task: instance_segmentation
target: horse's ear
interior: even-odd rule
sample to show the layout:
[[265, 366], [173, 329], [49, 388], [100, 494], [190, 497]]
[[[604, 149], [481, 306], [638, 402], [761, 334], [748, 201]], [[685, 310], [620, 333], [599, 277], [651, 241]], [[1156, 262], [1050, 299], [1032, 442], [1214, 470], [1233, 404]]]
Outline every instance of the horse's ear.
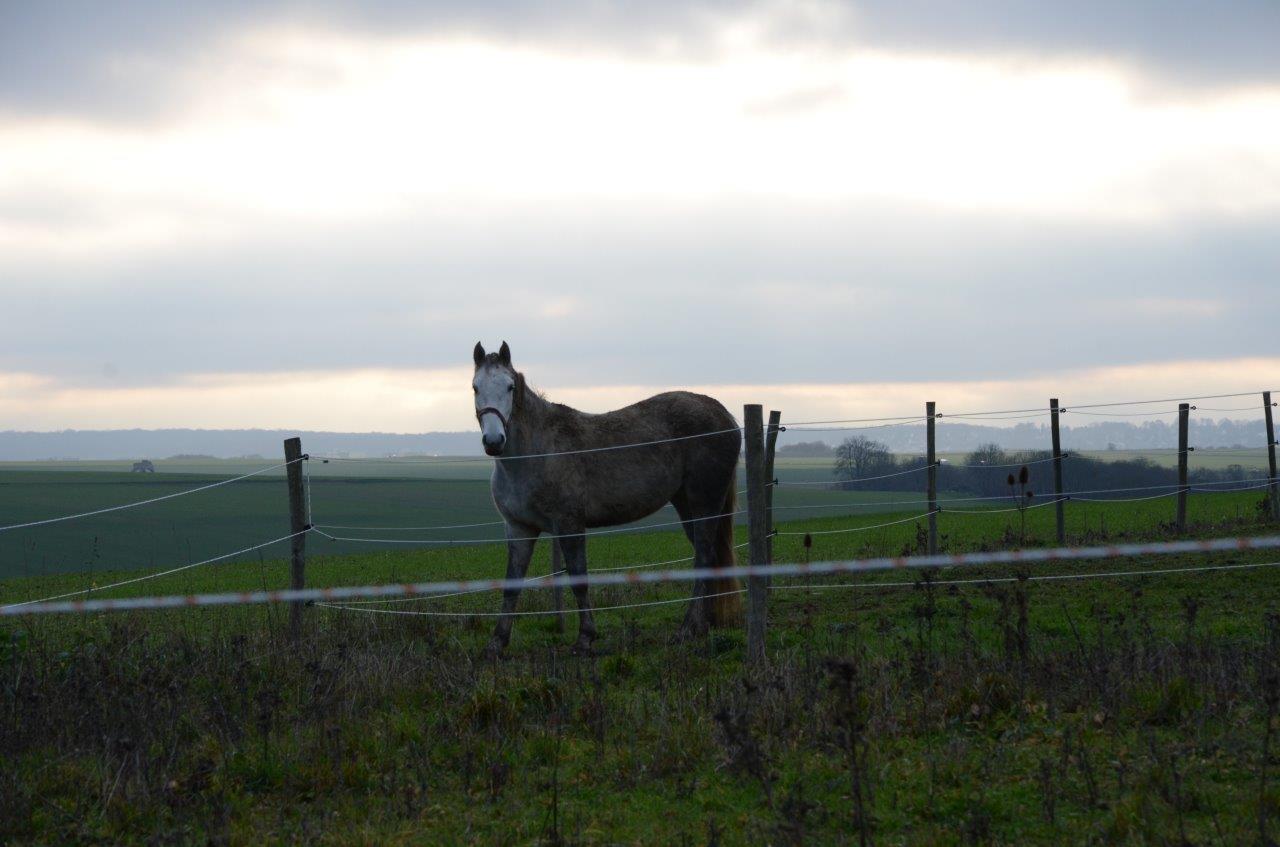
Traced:
[[499, 351], [499, 360], [504, 366], [511, 367], [511, 352], [509, 346], [504, 339]]
[[485, 358], [486, 354], [481, 342], [478, 341], [473, 351], [473, 357], [474, 363], [477, 368], [482, 364]]

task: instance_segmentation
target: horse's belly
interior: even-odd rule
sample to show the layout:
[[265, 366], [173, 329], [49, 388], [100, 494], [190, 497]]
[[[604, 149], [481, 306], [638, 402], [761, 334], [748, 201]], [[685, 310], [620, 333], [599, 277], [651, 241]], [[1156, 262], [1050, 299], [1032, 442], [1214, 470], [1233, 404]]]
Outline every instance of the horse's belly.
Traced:
[[667, 502], [654, 500], [641, 503], [632, 502], [624, 504], [599, 504], [593, 508], [589, 507], [586, 519], [586, 526], [591, 527], [613, 526], [640, 520], [659, 511]]
[[667, 504], [679, 489], [679, 477], [669, 471], [648, 474], [628, 475], [613, 478], [603, 475], [591, 481], [592, 496], [586, 498], [586, 522], [589, 527], [609, 526], [637, 521], [654, 513]]

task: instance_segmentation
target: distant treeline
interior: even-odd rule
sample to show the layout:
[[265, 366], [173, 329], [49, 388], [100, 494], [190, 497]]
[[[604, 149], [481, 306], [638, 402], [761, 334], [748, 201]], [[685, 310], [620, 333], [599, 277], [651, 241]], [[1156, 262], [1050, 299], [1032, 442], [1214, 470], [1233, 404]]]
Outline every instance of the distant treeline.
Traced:
[[[181, 453], [231, 458], [253, 455], [279, 457], [284, 437], [302, 436], [304, 451], [358, 457], [421, 455], [482, 455], [477, 432], [431, 432], [418, 434], [330, 432], [289, 430], [134, 429], [130, 430], [67, 430], [54, 432], [0, 431], [0, 461], [27, 461], [49, 459], [156, 459]], [[1070, 412], [1063, 416], [1062, 443], [1067, 450], [1143, 449], [1172, 448], [1177, 444], [1176, 419], [1138, 423], [1102, 421], [1072, 427]], [[1049, 448], [1049, 427], [1040, 423], [1022, 423], [1008, 428], [943, 418], [937, 423], [937, 449], [942, 452], [973, 450], [992, 441], [1009, 450], [1039, 450]], [[1193, 416], [1190, 422], [1190, 444], [1199, 447], [1255, 447], [1266, 442], [1260, 407], [1258, 420], [1214, 420]], [[781, 432], [778, 443], [779, 455], [813, 457], [830, 456], [844, 432], [800, 427]], [[875, 437], [895, 453], [924, 452], [925, 428], [921, 424], [877, 428]]]
[[[1010, 494], [1009, 476], [1017, 477], [1022, 465], [1029, 470], [1029, 489], [1037, 496], [1051, 496], [1054, 491], [1051, 451], [1007, 451], [992, 443], [969, 453], [961, 462], [945, 462], [938, 468], [937, 483], [939, 491], [991, 496]], [[880, 490], [924, 492], [927, 461], [922, 457], [895, 458], [882, 443], [866, 442], [861, 452], [850, 451], [848, 440], [836, 450], [835, 482], [847, 490]], [[1108, 461], [1070, 454], [1062, 462], [1064, 492], [1170, 485], [1177, 485], [1177, 468], [1158, 465], [1144, 458]], [[1222, 469], [1192, 468], [1188, 475], [1189, 484], [1222, 483], [1265, 477], [1266, 470], [1234, 464]], [[1143, 492], [1119, 492], [1115, 496], [1140, 496]], [[1223, 491], [1235, 486], [1223, 485]]]
[[[1065, 450], [1129, 450], [1174, 449], [1177, 444], [1177, 416], [1139, 423], [1108, 421], [1071, 425], [1072, 417], [1069, 412], [1062, 416], [1061, 439]], [[1023, 423], [1010, 427], [1000, 427], [943, 418], [938, 420], [936, 428], [937, 450], [944, 452], [974, 450], [987, 443], [999, 443], [1007, 450], [1041, 450], [1050, 447], [1050, 429], [1046, 423]], [[1261, 404], [1255, 420], [1210, 419], [1193, 412], [1189, 424], [1190, 445], [1220, 448], [1255, 447], [1266, 443]], [[798, 428], [782, 432], [778, 443], [779, 455], [831, 455], [811, 452], [820, 445], [836, 445], [845, 434], [837, 430]], [[896, 453], [923, 452], [925, 448], [925, 427], [921, 424], [881, 427], [875, 431], [875, 438]], [[794, 449], [809, 452], [790, 453]]]

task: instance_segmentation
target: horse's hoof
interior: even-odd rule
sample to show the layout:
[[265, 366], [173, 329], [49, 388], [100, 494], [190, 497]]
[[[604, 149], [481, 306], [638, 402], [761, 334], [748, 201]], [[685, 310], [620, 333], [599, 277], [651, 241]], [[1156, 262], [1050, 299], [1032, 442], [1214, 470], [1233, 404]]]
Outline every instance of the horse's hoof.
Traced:
[[481, 652], [481, 658], [486, 661], [495, 661], [502, 658], [505, 650], [505, 645], [495, 641], [490, 641]]
[[570, 652], [573, 656], [588, 657], [593, 657], [597, 654], [591, 642], [578, 641], [571, 647]]

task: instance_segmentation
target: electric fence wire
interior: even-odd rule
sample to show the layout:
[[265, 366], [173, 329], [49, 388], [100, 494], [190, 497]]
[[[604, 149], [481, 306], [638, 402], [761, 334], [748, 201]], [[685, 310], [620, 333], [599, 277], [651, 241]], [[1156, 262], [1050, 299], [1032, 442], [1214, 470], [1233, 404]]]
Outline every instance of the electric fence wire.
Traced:
[[[539, 582], [539, 587], [687, 582], [702, 579], [767, 578], [832, 573], [855, 573], [891, 569], [1065, 561], [1201, 553], [1235, 552], [1280, 548], [1280, 535], [1244, 537], [1227, 537], [1052, 548], [1025, 548], [1016, 550], [935, 555], [879, 557], [866, 559], [653, 571], [631, 571], [623, 573], [567, 574]], [[260, 590], [204, 594], [80, 600], [58, 600], [0, 607], [0, 617], [33, 614], [52, 614], [313, 601], [330, 603], [347, 599], [423, 595], [482, 588], [493, 590], [526, 589], [524, 580], [484, 579], [298, 589]]]
[[[498, 521], [489, 523], [410, 527], [383, 527], [315, 525], [318, 534], [335, 541], [401, 544], [464, 544], [503, 543], [509, 539], [501, 537], [478, 539], [385, 539], [332, 535], [322, 530], [336, 528], [391, 531], [427, 530], [441, 530], [505, 524]], [[1042, 495], [1069, 501], [1108, 503], [1133, 502], [1174, 495], [1183, 486], [1177, 482], [1163, 485], [1093, 489]], [[916, 499], [860, 502], [856, 501], [814, 504], [777, 504], [770, 507], [775, 511], [817, 511], [827, 509], [860, 509], [918, 505], [929, 502], [925, 497]], [[1188, 493], [1210, 494], [1255, 490], [1269, 487], [1271, 480], [1265, 476], [1245, 479], [1187, 484]], [[742, 510], [712, 517], [641, 525], [610, 530], [601, 530], [585, 533], [590, 536], [638, 531], [702, 520], [709, 520], [729, 515], [738, 516], [746, 513]], [[1013, 494], [938, 498], [942, 509], [948, 512], [958, 512], [948, 504], [1000, 501], [1010, 500]], [[1123, 498], [1094, 498], [1089, 495], [1121, 493], [1160, 489], [1174, 489], [1151, 497]], [[1241, 486], [1236, 488], [1213, 489], [1208, 486]], [[785, 485], [816, 484], [818, 483], [785, 483]], [[539, 537], [556, 538], [563, 536], [545, 535]], [[996, 510], [972, 510], [990, 513]]]
[[342, 536], [335, 536], [313, 527], [320, 535], [333, 541], [361, 542], [391, 544], [474, 544], [528, 541], [536, 541], [540, 538], [550, 539], [588, 537], [643, 531], [649, 529], [707, 521], [746, 514], [745, 509], [713, 515], [672, 521], [621, 527], [613, 529], [598, 529], [576, 533], [548, 534], [510, 538], [430, 539], [394, 539]]
[[309, 531], [306, 529], [232, 552], [213, 557], [200, 561], [100, 586], [95, 586], [37, 599], [8, 604], [0, 607], [0, 612], [29, 605], [46, 603], [69, 597], [104, 591], [169, 575], [232, 558], [292, 539]]
[[4, 526], [0, 526], [0, 532], [39, 526], [110, 513], [139, 507], [173, 499], [214, 489], [286, 467], [301, 459], [297, 459], [259, 469], [242, 475], [186, 490], [143, 500], [90, 511]]
[[806, 536], [865, 532], [920, 520], [941, 511], [940, 509], [909, 517], [870, 526], [855, 527], [827, 530], [797, 531], [774, 531], [774, 534], [782, 536]]
[[[768, 586], [769, 591], [857, 590], [935, 586], [983, 585], [1022, 582], [1041, 582], [1179, 575], [1184, 574], [1259, 569], [1280, 566], [1280, 561], [1258, 563], [1241, 563], [1225, 565], [1115, 571], [1025, 575], [1021, 576], [954, 579], [936, 579], [886, 582], [882, 581], [835, 583], [775, 583]], [[349, 602], [342, 604], [316, 603], [324, 608], [357, 612], [379, 612], [442, 617], [500, 617], [503, 612], [481, 611], [405, 611], [358, 608]], [[593, 607], [588, 610], [592, 612], [621, 610], [690, 601], [689, 596], [672, 599]], [[521, 616], [546, 616], [560, 614], [557, 610], [517, 610], [510, 614]], [[704, 599], [745, 593], [746, 588], [704, 595]]]
[[1036, 574], [1024, 576], [957, 579], [938, 579], [885, 582], [858, 582], [815, 584], [807, 583], [775, 584], [770, 586], [770, 590], [808, 590], [919, 587], [926, 585], [934, 586], [1003, 583], [1026, 581], [1058, 581], [1166, 575], [1266, 568], [1280, 566], [1280, 561], [1259, 563], [1243, 563], [1224, 565], [1098, 572], [1087, 572], [1060, 574]]

